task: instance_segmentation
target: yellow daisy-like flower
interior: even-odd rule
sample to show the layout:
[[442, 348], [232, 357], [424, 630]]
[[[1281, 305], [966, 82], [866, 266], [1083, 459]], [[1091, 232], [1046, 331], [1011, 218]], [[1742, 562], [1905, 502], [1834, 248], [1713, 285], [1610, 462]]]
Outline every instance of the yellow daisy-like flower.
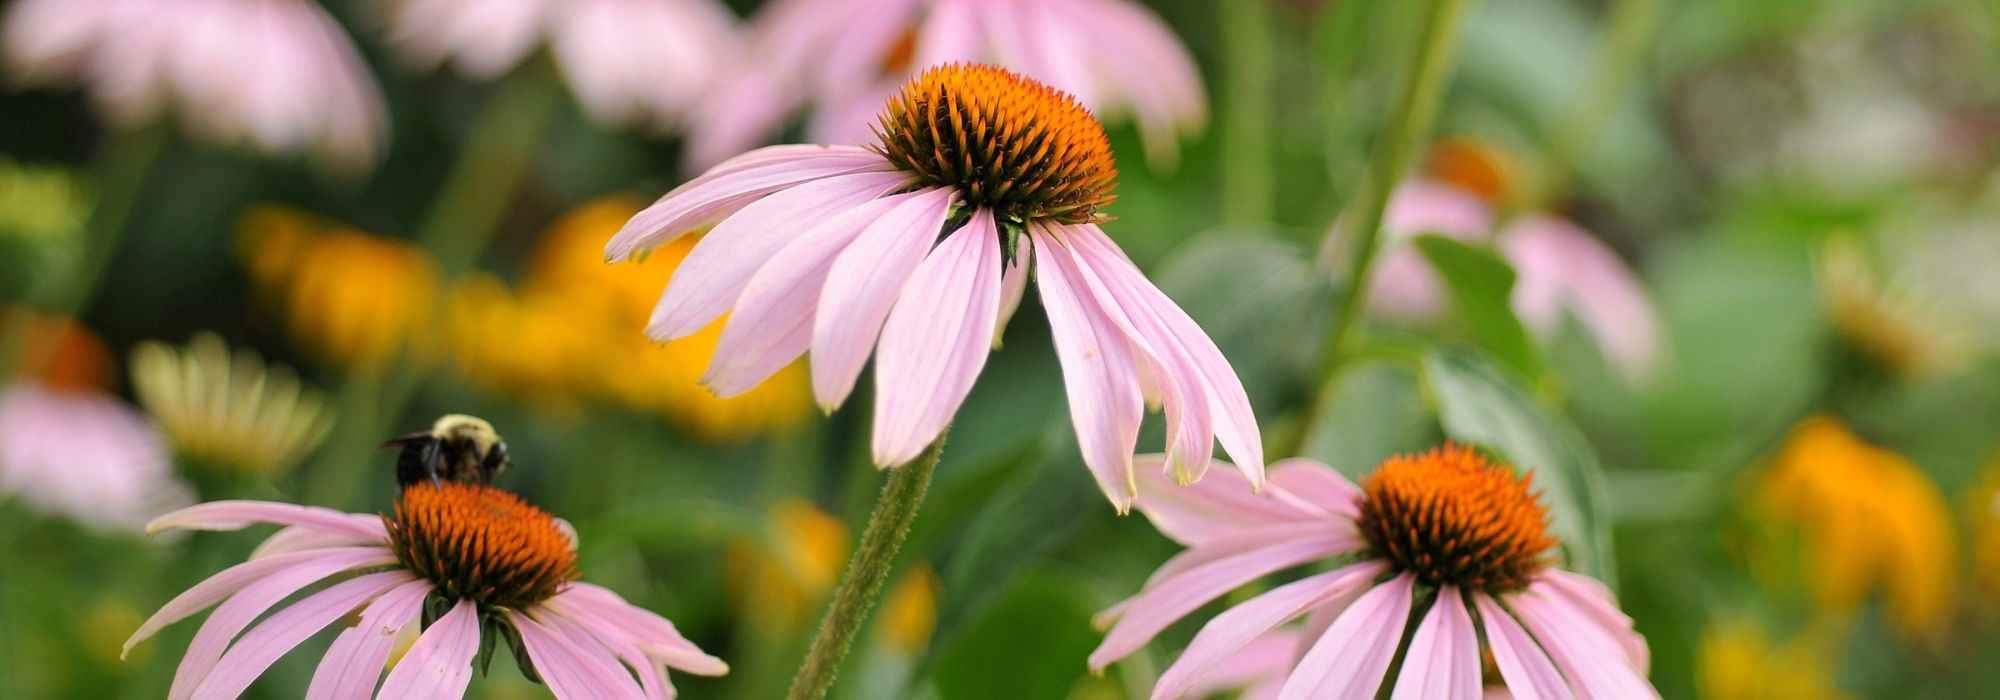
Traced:
[[729, 547], [725, 557], [725, 572], [742, 614], [760, 626], [797, 630], [809, 623], [820, 602], [831, 592], [849, 552], [851, 537], [845, 522], [803, 500], [788, 500], [773, 506], [768, 519], [770, 526], [761, 539], [741, 541]]
[[434, 261], [419, 247], [406, 241], [370, 235], [353, 229], [335, 227], [298, 212], [276, 207], [263, 207], [246, 214], [239, 226], [239, 244], [258, 292], [275, 309], [282, 311], [294, 340], [330, 364], [354, 370], [375, 371], [399, 357], [407, 344], [422, 347], [438, 295], [440, 273]]
[[715, 351], [721, 324], [686, 338], [664, 343], [647, 340], [642, 333], [659, 292], [692, 247], [695, 239], [663, 247], [640, 261], [608, 266], [603, 263], [602, 245], [641, 207], [635, 200], [613, 196], [587, 203], [554, 224], [545, 236], [518, 291], [510, 291], [493, 279], [476, 279], [454, 291], [447, 323], [457, 364], [482, 383], [562, 407], [584, 399], [603, 399], [636, 410], [657, 414], [707, 440], [733, 441], [788, 428], [810, 416], [811, 400], [804, 367], [793, 365], [743, 395], [722, 399], [700, 385], [701, 371]]
[[178, 451], [202, 465], [223, 468], [240, 475], [271, 475], [293, 467], [325, 438], [335, 418], [321, 393], [302, 384], [291, 368], [267, 364], [252, 350], [231, 351], [219, 336], [203, 332], [183, 349], [156, 342], [143, 343], [133, 351], [130, 366], [135, 394]]
[[1845, 700], [1854, 696], [1838, 689], [1834, 683], [1831, 661], [1823, 644], [1809, 636], [1777, 644], [1761, 626], [1748, 620], [1730, 619], [1710, 626], [1702, 635], [1697, 652], [1697, 680], [1701, 696], [1709, 700]]
[[1934, 638], [1952, 617], [1957, 573], [1957, 544], [1945, 498], [1910, 460], [1860, 439], [1837, 421], [1824, 416], [1811, 418], [1796, 427], [1774, 460], [1749, 480], [1752, 517], [1772, 527], [1772, 538], [1750, 542], [1749, 552], [1760, 579], [1775, 588], [1808, 587], [1820, 612], [1834, 619], [1845, 619], [1879, 588], [1891, 621], [1908, 638]]
[[904, 656], [913, 656], [923, 652], [929, 642], [937, 621], [938, 603], [941, 587], [936, 573], [928, 564], [920, 562], [911, 566], [890, 589], [883, 601], [878, 631], [889, 650]]

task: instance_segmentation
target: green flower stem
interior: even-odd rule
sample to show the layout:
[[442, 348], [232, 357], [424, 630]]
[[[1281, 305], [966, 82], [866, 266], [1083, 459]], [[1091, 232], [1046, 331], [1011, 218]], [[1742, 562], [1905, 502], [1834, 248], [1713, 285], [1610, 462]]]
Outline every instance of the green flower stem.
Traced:
[[1222, 149], [1221, 214], [1222, 222], [1233, 225], [1264, 223], [1270, 219], [1274, 198], [1271, 131], [1274, 127], [1272, 115], [1274, 71], [1270, 7], [1264, 2], [1224, 2], [1216, 4], [1223, 33], [1227, 99], [1222, 101], [1225, 112], [1222, 119]]
[[1361, 205], [1349, 231], [1358, 237], [1357, 249], [1347, 258], [1346, 289], [1320, 347], [1319, 388], [1312, 403], [1308, 405], [1290, 453], [1295, 452], [1312, 432], [1312, 425], [1346, 353], [1364, 305], [1373, 265], [1380, 251], [1382, 236], [1381, 225], [1390, 196], [1431, 129], [1455, 55], [1459, 23], [1466, 11], [1466, 0], [1433, 0], [1424, 24], [1422, 37], [1408, 68], [1405, 85], [1395, 111], [1371, 158], [1369, 174], [1359, 197]]
[[[534, 61], [510, 76], [482, 109], [466, 143], [418, 232], [419, 243], [437, 259], [445, 291], [458, 278], [472, 269], [492, 238], [547, 131], [560, 99], [560, 86], [544, 61]], [[315, 463], [308, 493], [314, 503], [331, 506], [352, 503], [365, 478], [383, 476], [389, 471], [369, 465], [377, 445], [397, 431], [392, 427], [425, 379], [429, 371], [410, 357], [406, 347], [403, 359], [378, 370], [357, 372], [344, 383], [337, 401], [341, 418], [322, 458]], [[433, 314], [443, 314], [444, 294], [439, 295]]]
[[833, 686], [841, 663], [868, 617], [894, 567], [896, 555], [912, 527], [946, 443], [942, 433], [917, 460], [889, 471], [888, 479], [865, 528], [858, 547], [848, 563], [840, 583], [812, 641], [807, 656], [794, 677], [787, 697], [791, 700], [821, 700]]
[[1509, 213], [1542, 207], [1566, 191], [1580, 159], [1616, 114], [1645, 58], [1658, 25], [1659, 15], [1657, 0], [1618, 0], [1612, 9], [1605, 35], [1593, 62], [1594, 70], [1584, 90], [1552, 133], [1542, 180], [1532, 188], [1523, 188], [1508, 205]]

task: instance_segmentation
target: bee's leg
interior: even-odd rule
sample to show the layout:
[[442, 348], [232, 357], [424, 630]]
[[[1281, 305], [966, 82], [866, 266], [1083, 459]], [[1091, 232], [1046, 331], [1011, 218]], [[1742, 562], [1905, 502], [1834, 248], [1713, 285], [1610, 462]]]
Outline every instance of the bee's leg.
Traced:
[[421, 458], [423, 471], [434, 487], [442, 489], [442, 484], [438, 472], [438, 468], [441, 461], [441, 443], [434, 440], [423, 446]]

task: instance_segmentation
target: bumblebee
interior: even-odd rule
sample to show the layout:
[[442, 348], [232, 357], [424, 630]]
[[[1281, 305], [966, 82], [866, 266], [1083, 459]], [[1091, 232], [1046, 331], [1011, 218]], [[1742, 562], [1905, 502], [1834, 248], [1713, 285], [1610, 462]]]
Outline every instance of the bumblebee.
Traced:
[[448, 481], [467, 483], [488, 484], [510, 465], [506, 445], [488, 421], [470, 415], [450, 414], [439, 418], [428, 432], [413, 433], [388, 440], [382, 446], [400, 448], [396, 469], [397, 480], [402, 489], [426, 480], [436, 486]]

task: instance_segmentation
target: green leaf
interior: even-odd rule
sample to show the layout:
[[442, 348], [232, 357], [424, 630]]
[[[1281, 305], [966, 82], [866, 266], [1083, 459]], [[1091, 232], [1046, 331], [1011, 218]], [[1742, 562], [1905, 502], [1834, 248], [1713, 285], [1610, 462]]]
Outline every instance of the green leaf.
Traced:
[[1492, 353], [1509, 368], [1528, 378], [1540, 378], [1546, 367], [1539, 350], [1513, 311], [1510, 298], [1517, 277], [1509, 264], [1490, 249], [1473, 246], [1445, 236], [1426, 234], [1417, 237], [1413, 242], [1444, 281], [1457, 314], [1478, 345]]
[[1063, 698], [1086, 671], [1086, 658], [1100, 636], [1090, 625], [1091, 607], [1082, 595], [1083, 583], [1066, 577], [1040, 573], [1025, 578], [975, 623], [941, 658], [936, 679], [939, 697], [966, 699]]
[[1531, 395], [1489, 362], [1470, 352], [1442, 349], [1431, 352], [1423, 361], [1424, 380], [1439, 405], [1439, 416], [1445, 432], [1451, 439], [1494, 451], [1524, 472], [1531, 473], [1551, 512], [1553, 532], [1565, 543], [1571, 568], [1612, 584], [1615, 571], [1602, 466], [1581, 433], [1566, 419], [1538, 404]]

